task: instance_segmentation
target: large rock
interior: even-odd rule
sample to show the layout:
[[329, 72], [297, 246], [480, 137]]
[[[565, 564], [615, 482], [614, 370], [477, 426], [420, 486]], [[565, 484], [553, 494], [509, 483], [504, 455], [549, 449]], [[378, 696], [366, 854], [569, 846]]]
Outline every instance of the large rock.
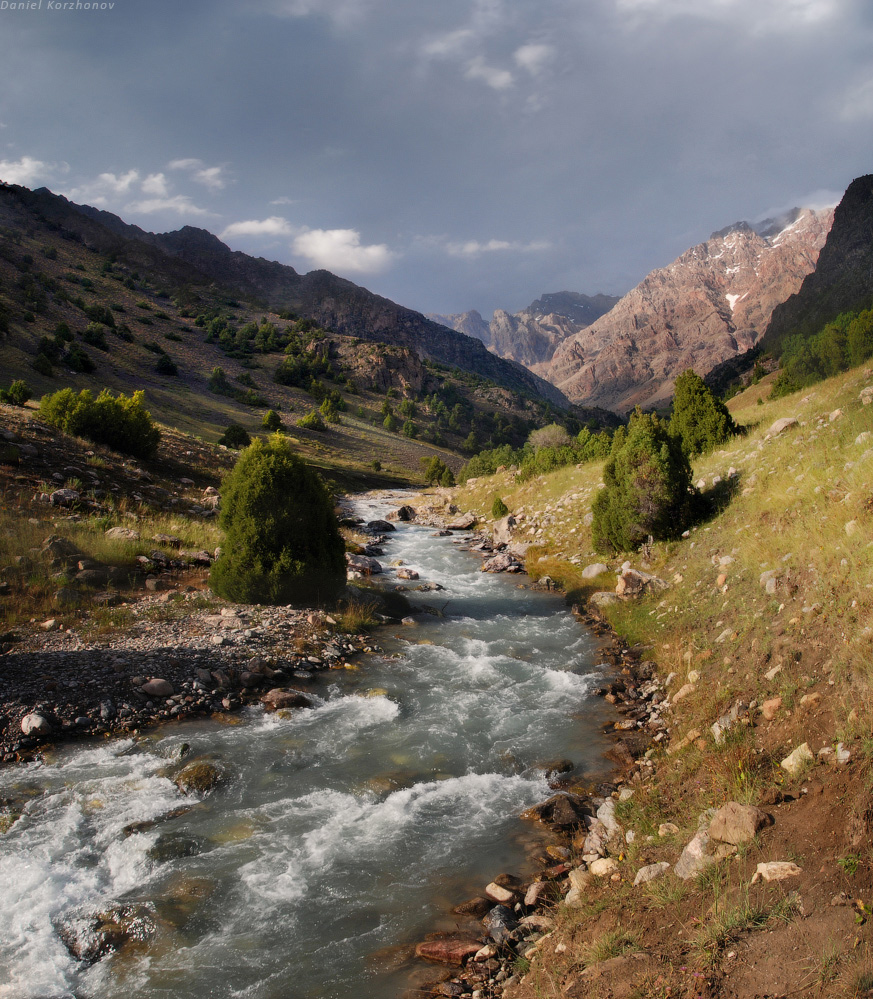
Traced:
[[669, 584], [656, 576], [632, 569], [625, 569], [621, 574], [617, 582], [615, 590], [616, 595], [623, 597], [638, 597], [648, 593], [657, 592], [667, 589]]
[[511, 541], [513, 530], [516, 525], [516, 518], [511, 514], [509, 514], [495, 522], [492, 528], [492, 536], [494, 544], [507, 544]]
[[805, 741], [793, 750], [790, 754], [781, 761], [780, 765], [790, 776], [797, 776], [815, 761], [809, 746]]
[[608, 566], [602, 563], [594, 563], [588, 565], [582, 570], [581, 575], [583, 579], [593, 579], [600, 575], [609, 571]]
[[458, 516], [450, 523], [445, 526], [447, 530], [456, 531], [454, 530], [462, 531], [467, 530], [475, 526], [477, 519], [472, 513], [467, 513]]
[[773, 423], [767, 431], [767, 435], [771, 436], [776, 436], [782, 433], [786, 430], [792, 427], [797, 426], [799, 422], [797, 418], [791, 417], [783, 417]]
[[297, 690], [286, 690], [279, 688], [273, 688], [260, 698], [266, 709], [270, 711], [298, 708], [307, 708], [312, 706], [312, 701], [308, 696]]
[[511, 933], [519, 925], [512, 911], [507, 905], [500, 904], [493, 907], [483, 920], [483, 924], [489, 935], [499, 946], [507, 941]]
[[663, 861], [644, 866], [639, 869], [635, 877], [633, 884], [636, 886], [647, 883], [662, 876], [669, 870], [671, 865], [667, 861]]
[[141, 537], [140, 533], [134, 529], [121, 526], [117, 526], [108, 529], [104, 532], [106, 537], [113, 540], [117, 540], [133, 542], [139, 541]]
[[37, 712], [30, 712], [23, 717], [20, 724], [21, 731], [26, 736], [36, 735], [37, 736], [46, 736], [52, 733], [53, 727], [48, 718]]
[[522, 813], [522, 818], [535, 820], [547, 825], [562, 827], [569, 827], [581, 824], [590, 813], [587, 807], [587, 800], [579, 795], [563, 794], [555, 794], [543, 802], [529, 808]]
[[67, 507], [71, 506], [79, 502], [80, 498], [80, 493], [74, 489], [62, 488], [51, 492], [49, 499], [51, 505]]
[[499, 553], [485, 560], [480, 568], [482, 572], [497, 573], [503, 572], [516, 573], [522, 571], [523, 567], [513, 555], [505, 553]]
[[348, 568], [353, 571], [359, 572], [365, 575], [373, 575], [383, 573], [383, 566], [374, 558], [362, 555], [358, 555], [350, 553], [346, 553], [346, 560]]
[[760, 829], [771, 822], [770, 816], [756, 807], [731, 801], [721, 807], [713, 817], [708, 830], [710, 838], [717, 841], [737, 845], [752, 841]]
[[396, 531], [395, 525], [385, 520], [378, 519], [368, 522], [366, 526], [368, 530], [375, 534], [382, 534]]
[[149, 697], [166, 698], [171, 697], [175, 693], [173, 685], [168, 681], [162, 678], [150, 678], [141, 688], [142, 692]]
[[478, 952], [482, 945], [480, 941], [465, 935], [452, 935], [431, 940], [424, 941], [416, 945], [415, 953], [418, 958], [437, 963], [455, 966], [462, 966], [467, 960]]
[[388, 520], [391, 521], [410, 522], [415, 520], [416, 514], [415, 509], [408, 505], [404, 505], [396, 510], [389, 513], [388, 516]]

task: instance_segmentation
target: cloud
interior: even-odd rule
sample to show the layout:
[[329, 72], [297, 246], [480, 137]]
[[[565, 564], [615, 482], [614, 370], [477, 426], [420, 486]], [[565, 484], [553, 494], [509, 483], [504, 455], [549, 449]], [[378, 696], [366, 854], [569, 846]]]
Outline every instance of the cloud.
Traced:
[[555, 51], [553, 46], [541, 43], [529, 43], [518, 48], [514, 54], [515, 63], [521, 68], [526, 70], [533, 76], [538, 76], [555, 57]]
[[446, 251], [450, 256], [476, 258], [484, 253], [511, 251], [520, 252], [540, 252], [551, 248], [551, 244], [546, 241], [535, 241], [527, 243], [520, 242], [492, 239], [485, 243], [474, 240], [459, 243], [451, 242], [446, 245]]
[[193, 203], [187, 195], [176, 195], [171, 197], [157, 197], [131, 202], [124, 206], [124, 211], [142, 214], [173, 213], [182, 216], [209, 216], [214, 214], [202, 208]]
[[700, 19], [725, 21], [741, 29], [745, 27], [752, 32], [785, 32], [795, 28], [815, 25], [839, 15], [843, 0], [770, 0], [763, 4], [756, 0], [615, 0], [616, 10], [620, 13], [649, 15], [663, 19], [678, 17], [692, 17]]
[[339, 27], [347, 28], [359, 23], [374, 5], [375, 0], [273, 0], [269, 5], [271, 12], [278, 16], [295, 17], [319, 16], [326, 18]]
[[422, 51], [425, 56], [437, 58], [459, 58], [468, 52], [471, 46], [475, 41], [475, 34], [470, 28], [463, 28], [444, 34], [424, 44]]
[[59, 167], [34, 158], [29, 156], [23, 156], [18, 161], [0, 160], [0, 178], [8, 183], [30, 187], [39, 181], [47, 180], [58, 171]]
[[269, 202], [272, 205], [292, 205], [297, 203], [297, 199], [293, 199], [287, 196], [283, 196]]
[[352, 229], [313, 229], [300, 234], [293, 240], [293, 249], [296, 254], [309, 260], [317, 267], [340, 273], [377, 274], [388, 268], [397, 255], [384, 244], [361, 245], [359, 232]]
[[169, 193], [165, 177], [163, 173], [155, 173], [148, 175], [142, 183], [141, 188], [143, 193], [159, 197], [166, 197]]
[[168, 169], [185, 171], [190, 175], [192, 180], [206, 187], [212, 192], [223, 189], [227, 183], [224, 173], [224, 168], [220, 166], [207, 167], [202, 160], [195, 158], [184, 158], [171, 161], [168, 165]]
[[510, 71], [487, 65], [482, 57], [476, 57], [468, 63], [465, 73], [466, 78], [473, 80], [481, 80], [494, 90], [504, 90], [510, 88], [514, 85], [514, 78]]
[[277, 215], [263, 220], [250, 220], [233, 223], [226, 227], [220, 235], [220, 239], [232, 238], [242, 236], [292, 236], [300, 231], [285, 219]]
[[135, 187], [139, 185], [141, 175], [137, 169], [131, 168], [125, 172], [117, 174], [110, 172], [101, 172], [95, 180], [87, 181], [65, 192], [69, 198], [75, 201], [89, 204], [96, 207], [104, 207], [120, 198], [130, 194]]

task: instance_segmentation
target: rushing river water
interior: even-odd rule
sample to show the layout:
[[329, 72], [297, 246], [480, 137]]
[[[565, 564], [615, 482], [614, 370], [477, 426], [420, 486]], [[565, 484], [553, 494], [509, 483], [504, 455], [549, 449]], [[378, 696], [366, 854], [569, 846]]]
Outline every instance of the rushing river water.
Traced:
[[[166, 726], [137, 739], [61, 749], [45, 763], [0, 770], [0, 797], [27, 802], [22, 816], [0, 840], [0, 996], [4, 999], [166, 999], [353, 999], [395, 999], [403, 976], [386, 972], [384, 949], [418, 939], [445, 920], [450, 907], [475, 893], [499, 871], [526, 868], [525, 831], [518, 812], [550, 793], [536, 763], [570, 757], [581, 772], [604, 773], [603, 707], [587, 694], [597, 678], [593, 640], [557, 596], [518, 588], [519, 576], [481, 574], [478, 559], [427, 528], [399, 524], [382, 561], [401, 559], [445, 590], [410, 596], [445, 613], [377, 639], [388, 654], [362, 662], [360, 671], [322, 674], [310, 684], [318, 704], [285, 717], [247, 708], [237, 726], [205, 721]], [[73, 959], [61, 936], [85, 932], [94, 915], [125, 904], [144, 937], [90, 965]], [[201, 802], [182, 796], [164, 770], [186, 741], [194, 754], [210, 754], [232, 778]], [[368, 520], [380, 516], [403, 500], [382, 495], [359, 500], [355, 510]], [[127, 836], [124, 828], [193, 804], [191, 811]]]

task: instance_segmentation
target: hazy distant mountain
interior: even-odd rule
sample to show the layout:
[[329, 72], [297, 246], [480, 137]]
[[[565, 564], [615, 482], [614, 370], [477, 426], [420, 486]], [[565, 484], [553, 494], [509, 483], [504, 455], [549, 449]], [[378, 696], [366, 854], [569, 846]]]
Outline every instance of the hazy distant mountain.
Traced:
[[783, 338], [794, 333], [813, 334], [844, 311], [858, 311], [873, 307], [873, 175], [864, 175], [850, 184], [834, 213], [833, 225], [821, 250], [815, 270], [806, 277], [798, 290], [774, 310], [762, 341], [762, 349], [778, 351]]
[[638, 405], [656, 407], [670, 400], [674, 379], [688, 367], [703, 375], [718, 364], [749, 349], [759, 341], [775, 307], [787, 299], [813, 269], [833, 220], [833, 211], [795, 210], [780, 219], [757, 224], [737, 223], [713, 234], [709, 240], [692, 248], [667, 267], [653, 271], [609, 312], [559, 344], [548, 367], [537, 368], [573, 401], [624, 412]]
[[558, 346], [566, 339], [593, 322], [614, 306], [620, 299], [600, 294], [592, 296], [564, 291], [544, 295], [519, 312], [513, 314], [501, 309], [495, 310], [491, 322], [487, 323], [478, 311], [442, 316], [431, 314], [429, 318], [469, 335], [478, 337], [498, 356], [520, 363], [536, 373], [542, 375]]

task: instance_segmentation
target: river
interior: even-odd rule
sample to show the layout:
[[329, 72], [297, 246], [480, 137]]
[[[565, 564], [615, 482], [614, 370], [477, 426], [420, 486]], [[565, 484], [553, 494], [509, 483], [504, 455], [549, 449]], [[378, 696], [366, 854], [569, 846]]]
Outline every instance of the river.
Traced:
[[[560, 757], [574, 760], [577, 773], [605, 774], [604, 705], [588, 693], [599, 677], [594, 641], [557, 595], [518, 587], [527, 577], [481, 574], [479, 558], [426, 527], [401, 524], [385, 546], [384, 564], [400, 559], [445, 590], [409, 595], [444, 616], [419, 615], [416, 626], [385, 629], [376, 639], [386, 653], [366, 659], [358, 671], [320, 674], [311, 683], [317, 706], [280, 717], [249, 707], [233, 726], [209, 720], [169, 725], [130, 739], [63, 747], [37, 763], [0, 770], [0, 797], [26, 803], [22, 815], [0, 839], [0, 996], [4, 999], [171, 999], [395, 999], [404, 984], [404, 971], [387, 970], [398, 945], [411, 943], [436, 927], [451, 927], [450, 907], [475, 894], [498, 872], [529, 869], [532, 829], [517, 818], [521, 810], [551, 793], [537, 764]], [[141, 938], [89, 965], [74, 959], [61, 937], [86, 938], [95, 915], [125, 904]], [[182, 795], [166, 773], [184, 745], [219, 762], [232, 779], [199, 801]], [[404, 500], [378, 493], [356, 501], [357, 514], [374, 520]], [[191, 805], [190, 810], [132, 835], [124, 829]]]

